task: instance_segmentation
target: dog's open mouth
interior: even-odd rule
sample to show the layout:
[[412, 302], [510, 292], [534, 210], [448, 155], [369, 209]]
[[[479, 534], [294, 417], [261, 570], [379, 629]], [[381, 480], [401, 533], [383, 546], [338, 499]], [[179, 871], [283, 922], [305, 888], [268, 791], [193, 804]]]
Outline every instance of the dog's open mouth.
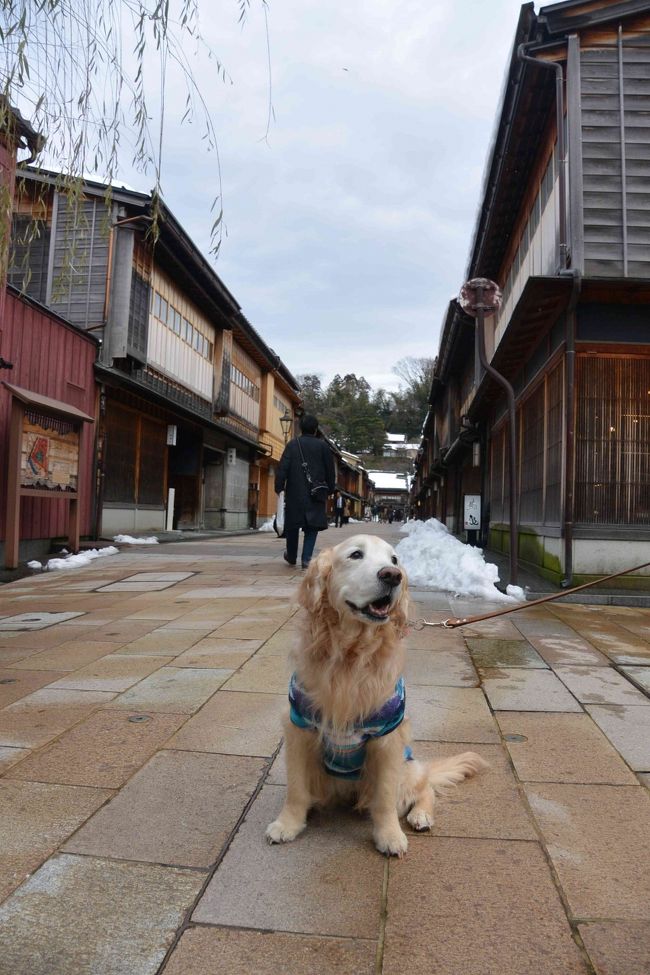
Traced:
[[378, 621], [385, 621], [389, 616], [392, 603], [391, 595], [386, 595], [380, 598], [360, 607], [348, 600], [347, 605], [351, 607], [356, 612], [360, 613], [370, 619]]

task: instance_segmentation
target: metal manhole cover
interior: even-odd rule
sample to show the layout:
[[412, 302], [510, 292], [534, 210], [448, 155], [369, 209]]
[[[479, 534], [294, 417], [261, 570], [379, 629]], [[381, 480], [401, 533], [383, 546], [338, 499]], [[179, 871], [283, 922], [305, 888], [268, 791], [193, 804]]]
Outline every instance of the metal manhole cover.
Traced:
[[127, 720], [132, 723], [140, 723], [150, 721], [152, 718], [148, 715], [130, 715]]
[[58, 613], [50, 612], [44, 612], [40, 613], [25, 613], [0, 619], [0, 632], [14, 632], [38, 630], [75, 618], [86, 615], [84, 612], [62, 612]]
[[525, 742], [528, 740], [526, 736], [518, 734], [504, 734], [504, 740], [511, 742]]

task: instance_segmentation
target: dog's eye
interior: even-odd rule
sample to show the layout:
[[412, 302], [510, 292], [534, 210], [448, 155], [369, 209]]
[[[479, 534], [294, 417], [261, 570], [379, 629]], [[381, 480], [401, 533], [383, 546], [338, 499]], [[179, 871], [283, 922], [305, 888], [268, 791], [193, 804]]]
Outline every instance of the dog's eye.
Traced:
[[392, 556], [392, 560], [391, 558], [392, 564], [396, 565], [398, 564], [398, 560], [396, 556]]
[[363, 552], [360, 550], [354, 550], [349, 556], [350, 559], [356, 559], [354, 560], [362, 559], [363, 557]]

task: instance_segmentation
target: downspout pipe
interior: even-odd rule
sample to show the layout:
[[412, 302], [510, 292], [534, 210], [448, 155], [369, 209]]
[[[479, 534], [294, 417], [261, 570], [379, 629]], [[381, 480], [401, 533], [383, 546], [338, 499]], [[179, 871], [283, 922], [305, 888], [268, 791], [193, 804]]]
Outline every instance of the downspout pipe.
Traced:
[[476, 284], [476, 341], [479, 358], [482, 368], [505, 390], [509, 420], [509, 547], [510, 585], [516, 585], [518, 577], [518, 508], [517, 485], [517, 441], [515, 396], [513, 388], [509, 381], [488, 362], [485, 345], [485, 310], [483, 302], [483, 286]]
[[474, 278], [466, 283], [461, 290], [459, 301], [460, 307], [468, 314], [476, 319], [475, 347], [482, 369], [505, 391], [509, 421], [509, 539], [510, 585], [516, 585], [518, 576], [518, 507], [517, 484], [517, 438], [515, 394], [511, 382], [488, 362], [485, 344], [485, 316], [496, 313], [501, 300], [501, 292], [494, 282], [485, 278]]
[[578, 269], [572, 269], [573, 285], [566, 313], [566, 344], [565, 348], [566, 366], [565, 389], [566, 393], [565, 414], [566, 445], [564, 495], [564, 577], [561, 582], [562, 589], [571, 587], [573, 580], [573, 553], [575, 498], [575, 431], [576, 419], [575, 396], [575, 368], [576, 310], [582, 288], [582, 277]]
[[560, 167], [559, 180], [559, 269], [561, 274], [568, 266], [569, 251], [567, 232], [567, 188], [566, 155], [564, 125], [564, 75], [562, 63], [540, 59], [526, 53], [527, 49], [534, 45], [529, 43], [518, 45], [517, 56], [521, 61], [532, 63], [539, 67], [546, 68], [554, 71], [556, 76], [556, 119], [558, 158]]

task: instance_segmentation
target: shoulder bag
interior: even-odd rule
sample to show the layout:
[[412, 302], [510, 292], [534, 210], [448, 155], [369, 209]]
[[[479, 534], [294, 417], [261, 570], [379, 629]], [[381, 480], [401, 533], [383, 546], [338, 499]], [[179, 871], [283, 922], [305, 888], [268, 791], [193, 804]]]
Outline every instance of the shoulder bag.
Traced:
[[300, 441], [300, 437], [296, 438], [302, 461], [301, 465], [303, 469], [308, 486], [311, 498], [316, 501], [321, 502], [325, 502], [330, 492], [328, 484], [321, 481], [314, 481], [304, 455]]

